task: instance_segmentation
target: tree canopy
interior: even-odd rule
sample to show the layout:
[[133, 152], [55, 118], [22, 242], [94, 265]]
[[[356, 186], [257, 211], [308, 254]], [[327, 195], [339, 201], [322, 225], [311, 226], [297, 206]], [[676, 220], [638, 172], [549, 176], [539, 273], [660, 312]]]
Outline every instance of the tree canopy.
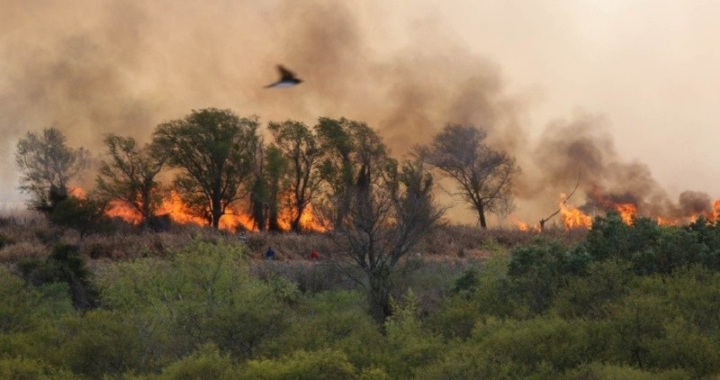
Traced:
[[47, 212], [51, 212], [55, 205], [68, 196], [68, 184], [70, 180], [89, 167], [89, 152], [82, 147], [74, 149], [66, 146], [66, 138], [61, 131], [55, 128], [46, 128], [39, 134], [29, 132], [18, 142], [15, 155], [15, 162], [21, 173], [19, 190], [32, 195], [29, 204], [30, 208]]
[[458, 193], [476, 211], [479, 223], [482, 228], [487, 228], [486, 213], [495, 213], [504, 214], [513, 210], [514, 192], [513, 178], [521, 171], [515, 159], [502, 151], [493, 149], [484, 142], [486, 134], [483, 130], [471, 125], [447, 124], [442, 131], [435, 135], [429, 146], [418, 147], [418, 154], [429, 164], [435, 167], [444, 175], [455, 181], [459, 189]]
[[105, 137], [104, 141], [106, 148], [106, 159], [101, 162], [98, 175], [96, 179], [98, 196], [108, 200], [119, 200], [130, 205], [142, 216], [144, 226], [152, 215], [160, 200], [160, 196], [158, 192], [159, 184], [155, 179], [163, 167], [166, 159], [159, 150], [147, 145], [140, 147], [133, 137], [124, 137], [110, 134]]
[[182, 169], [174, 184], [183, 199], [195, 213], [207, 219], [214, 228], [218, 228], [221, 217], [225, 214], [227, 207], [244, 196], [242, 186], [251, 172], [255, 158], [253, 148], [259, 139], [257, 132], [259, 125], [257, 117], [240, 117], [231, 111], [209, 108], [194, 111], [183, 119], [174, 120], [160, 124], [154, 134], [154, 144], [166, 155], [170, 166]]

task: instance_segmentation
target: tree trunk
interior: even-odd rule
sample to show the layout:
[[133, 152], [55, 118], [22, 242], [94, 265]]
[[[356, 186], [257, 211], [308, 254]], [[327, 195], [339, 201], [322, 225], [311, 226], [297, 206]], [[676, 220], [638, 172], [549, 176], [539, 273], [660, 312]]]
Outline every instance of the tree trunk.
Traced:
[[373, 317], [378, 323], [383, 324], [388, 316], [391, 315], [391, 310], [389, 300], [390, 291], [389, 274], [389, 270], [386, 268], [381, 268], [369, 273], [370, 291], [369, 298], [372, 318]]
[[302, 215], [304, 212], [305, 207], [298, 207], [300, 206], [296, 207], [296, 214], [291, 221], [291, 230], [296, 233], [301, 233], [302, 231], [302, 227], [300, 223]]
[[276, 207], [271, 207], [269, 211], [269, 223], [268, 230], [272, 232], [282, 232], [282, 230], [279, 224], [279, 218], [278, 211]]
[[479, 222], [482, 229], [487, 229], [487, 225], [485, 216], [484, 212], [484, 208], [483, 205], [480, 205], [477, 210], [478, 212]]
[[219, 199], [213, 199], [212, 204], [212, 219], [211, 223], [213, 228], [215, 229], [219, 229], [219, 222], [222, 215], [222, 211]]

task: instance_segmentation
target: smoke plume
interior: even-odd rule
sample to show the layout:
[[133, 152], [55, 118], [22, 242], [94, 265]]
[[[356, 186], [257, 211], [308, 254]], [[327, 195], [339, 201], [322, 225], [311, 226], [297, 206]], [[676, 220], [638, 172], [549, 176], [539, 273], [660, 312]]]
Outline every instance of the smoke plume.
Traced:
[[[263, 121], [293, 119], [313, 125], [318, 116], [345, 117], [365, 121], [379, 131], [395, 156], [401, 156], [417, 143], [425, 143], [446, 123], [469, 123], [487, 129], [490, 143], [515, 155], [525, 172], [518, 182], [523, 214], [539, 217], [556, 206], [558, 194], [574, 186], [578, 171], [582, 172], [581, 189], [590, 203], [596, 193], [607, 199], [627, 197], [649, 212], [671, 212], [675, 214], [708, 208], [709, 197], [700, 193], [684, 192], [677, 205], [670, 201], [643, 163], [621, 161], [609, 134], [602, 129], [603, 120], [585, 115], [572, 121], [551, 123], [537, 145], [532, 146], [523, 128], [523, 94], [507, 94], [499, 68], [488, 59], [474, 55], [443, 32], [442, 25], [389, 16], [385, 4], [378, 0], [360, 2], [279, 0], [256, 2], [221, 0], [210, 2], [184, 2], [104, 0], [99, 2], [42, 0], [30, 2], [4, 2], [0, 4], [0, 127], [6, 142], [1, 155], [1, 194], [15, 193], [17, 177], [12, 158], [16, 141], [26, 132], [54, 126], [66, 133], [70, 146], [84, 146], [97, 156], [102, 152], [101, 140], [109, 132], [147, 141], [157, 123], [186, 116], [191, 110], [209, 107], [230, 108], [242, 116], [258, 114]], [[294, 71], [305, 83], [286, 92], [262, 88], [277, 79], [275, 65], [281, 63]], [[88, 174], [84, 180], [88, 185], [95, 174]]]

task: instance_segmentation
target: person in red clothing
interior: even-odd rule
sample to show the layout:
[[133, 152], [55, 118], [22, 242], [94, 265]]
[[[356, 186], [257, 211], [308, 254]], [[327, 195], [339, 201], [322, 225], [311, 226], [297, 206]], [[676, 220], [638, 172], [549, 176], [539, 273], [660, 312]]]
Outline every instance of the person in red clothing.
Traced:
[[312, 249], [309, 256], [311, 260], [315, 260], [319, 259], [320, 255], [318, 251], [314, 249]]

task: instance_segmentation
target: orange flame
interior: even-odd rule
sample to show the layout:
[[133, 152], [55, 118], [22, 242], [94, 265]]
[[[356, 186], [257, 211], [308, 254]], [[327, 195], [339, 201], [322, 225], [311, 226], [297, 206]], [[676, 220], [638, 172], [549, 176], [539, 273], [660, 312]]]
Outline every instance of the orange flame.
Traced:
[[510, 219], [511, 223], [519, 230], [521, 231], [528, 232], [526, 231], [538, 232], [541, 230], [539, 224], [531, 225], [528, 223], [524, 222], [515, 216], [511, 214]]
[[[168, 215], [174, 223], [181, 224], [208, 225], [207, 219], [192, 214], [177, 192], [171, 190], [168, 195], [164, 196], [160, 205], [155, 212], [158, 215]], [[240, 229], [251, 231], [257, 231], [258, 229], [251, 216], [233, 207], [228, 207], [225, 214], [220, 219], [219, 228], [228, 231], [236, 231]], [[123, 201], [115, 200], [110, 202], [106, 211], [107, 216], [120, 218], [126, 222], [136, 225], [142, 223], [142, 215], [136, 208]], [[327, 229], [316, 217], [310, 204], [301, 217], [301, 225], [304, 229], [324, 233]], [[280, 227], [286, 230], [290, 230], [289, 211], [280, 216]]]
[[68, 190], [69, 195], [73, 197], [81, 199], [85, 199], [87, 198], [87, 194], [86, 193], [82, 188], [78, 187], [69, 187]]
[[[578, 208], [568, 205], [564, 201], [560, 203], [560, 214], [564, 225], [567, 230], [579, 228], [584, 228], [589, 229], [592, 225], [592, 217], [586, 214]], [[564, 193], [561, 197], [565, 198]]]
[[634, 219], [637, 213], [637, 207], [632, 204], [627, 203], [625, 204], [616, 204], [612, 206], [620, 215], [624, 223], [628, 225], [632, 225]]

